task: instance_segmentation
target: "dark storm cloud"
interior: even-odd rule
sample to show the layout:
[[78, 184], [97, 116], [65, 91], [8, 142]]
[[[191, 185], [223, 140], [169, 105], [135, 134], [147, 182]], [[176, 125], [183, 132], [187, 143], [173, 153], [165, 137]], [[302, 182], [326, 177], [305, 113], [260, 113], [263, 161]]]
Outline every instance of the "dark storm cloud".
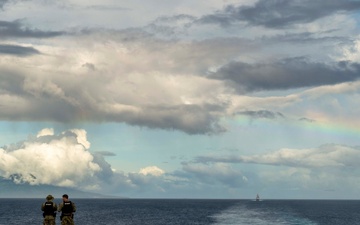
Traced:
[[39, 54], [40, 52], [34, 48], [30, 47], [26, 47], [15, 45], [0, 45], [0, 54], [4, 54], [22, 56], [28, 56], [30, 55]]
[[251, 25], [259, 25], [271, 28], [284, 28], [296, 24], [302, 24], [312, 22], [318, 19], [337, 13], [352, 12], [360, 9], [360, 1], [350, 0], [329, 0], [325, 1], [319, 0], [261, 0], [252, 6], [239, 6], [229, 5], [223, 10], [211, 15], [207, 15], [201, 18], [199, 22], [208, 23], [216, 23], [224, 26], [229, 25], [235, 22], [242, 21], [246, 22]]
[[14, 38], [12, 37], [21, 38], [48, 38], [58, 36], [65, 34], [64, 32], [50, 31], [43, 31], [36, 29], [32, 29], [24, 27], [22, 23], [18, 20], [10, 22], [8, 21], [0, 21], [0, 38]]
[[345, 62], [338, 62], [331, 65], [315, 62], [311, 62], [302, 57], [290, 58], [273, 63], [265, 63], [251, 64], [240, 62], [232, 62], [219, 69], [215, 74], [211, 75], [213, 78], [228, 81], [230, 85], [236, 88], [240, 93], [263, 90], [278, 90], [325, 85], [330, 85], [345, 82], [353, 81], [360, 78], [360, 64]]
[[217, 105], [212, 105], [206, 104], [204, 105], [178, 105], [168, 106], [160, 105], [144, 108], [144, 111], [140, 112], [137, 114], [119, 115], [115, 115], [114, 120], [116, 121], [120, 119], [123, 122], [133, 125], [141, 126], [155, 129], [176, 130], [181, 130], [189, 134], [212, 134], [226, 132], [225, 128], [220, 125], [219, 119], [215, 114], [221, 112], [222, 108]]
[[238, 114], [250, 116], [252, 118], [257, 119], [262, 118], [271, 119], [284, 118], [284, 115], [282, 113], [278, 112], [274, 112], [266, 110], [260, 110], [258, 111], [247, 111], [236, 113]]

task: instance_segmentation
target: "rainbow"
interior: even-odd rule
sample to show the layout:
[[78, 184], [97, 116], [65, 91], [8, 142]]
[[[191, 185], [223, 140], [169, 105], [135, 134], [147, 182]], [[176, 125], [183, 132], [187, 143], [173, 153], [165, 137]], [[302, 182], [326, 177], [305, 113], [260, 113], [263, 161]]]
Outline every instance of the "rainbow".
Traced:
[[319, 134], [339, 136], [344, 136], [360, 138], [360, 126], [357, 126], [357, 124], [351, 124], [341, 121], [341, 122], [317, 121], [312, 121], [305, 119], [300, 120], [298, 119], [287, 119], [283, 118], [279, 119], [269, 119], [263, 118], [253, 119], [247, 116], [243, 115], [239, 115], [233, 118], [225, 120], [226, 125], [231, 129], [235, 129], [248, 128], [255, 127], [267, 130], [276, 129], [282, 129], [287, 130], [290, 132], [296, 130], [307, 132], [314, 134]]

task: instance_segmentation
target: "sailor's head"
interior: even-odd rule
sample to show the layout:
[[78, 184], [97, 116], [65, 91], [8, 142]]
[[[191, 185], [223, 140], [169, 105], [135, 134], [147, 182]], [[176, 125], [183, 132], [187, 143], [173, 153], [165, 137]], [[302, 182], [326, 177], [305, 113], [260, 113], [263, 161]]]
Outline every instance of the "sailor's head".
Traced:
[[68, 199], [68, 195], [67, 194], [63, 194], [65, 195], [62, 195], [62, 198], [67, 200]]
[[55, 198], [51, 195], [48, 195], [46, 198], [46, 200], [50, 201], [54, 199]]

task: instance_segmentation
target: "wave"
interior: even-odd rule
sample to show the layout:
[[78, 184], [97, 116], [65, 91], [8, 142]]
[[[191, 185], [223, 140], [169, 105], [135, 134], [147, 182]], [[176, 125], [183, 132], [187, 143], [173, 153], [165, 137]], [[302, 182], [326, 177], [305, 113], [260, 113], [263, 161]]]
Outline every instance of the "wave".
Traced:
[[279, 225], [283, 224], [290, 225], [317, 225], [317, 223], [303, 217], [287, 208], [282, 208], [280, 211], [279, 208], [272, 208], [262, 207], [260, 202], [252, 202], [249, 204], [240, 203], [212, 216], [215, 221], [214, 225], [252, 225]]

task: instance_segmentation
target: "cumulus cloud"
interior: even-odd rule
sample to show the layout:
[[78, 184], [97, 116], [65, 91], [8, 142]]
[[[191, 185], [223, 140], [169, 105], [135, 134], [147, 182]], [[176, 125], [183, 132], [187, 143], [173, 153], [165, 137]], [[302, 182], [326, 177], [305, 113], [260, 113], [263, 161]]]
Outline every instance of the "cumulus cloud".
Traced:
[[0, 177], [10, 180], [19, 185], [48, 185], [67, 188], [73, 188], [82, 191], [90, 191], [117, 195], [122, 196], [154, 196], [154, 194], [174, 193], [179, 182], [182, 182], [189, 187], [189, 181], [185, 181], [183, 177], [167, 173], [162, 169], [157, 166], [150, 166], [142, 168], [137, 172], [124, 173], [123, 171], [114, 171], [109, 163], [105, 160], [104, 156], [110, 156], [115, 155], [105, 151], [93, 152], [89, 152], [90, 143], [87, 139], [85, 130], [79, 129], [72, 129], [56, 134], [53, 128], [44, 128], [38, 132], [35, 136], [30, 136], [27, 140], [4, 146], [0, 150]]
[[102, 168], [98, 164], [94, 162], [94, 157], [88, 150], [89, 145], [84, 137], [84, 130], [70, 130], [57, 135], [53, 135], [53, 130], [47, 128], [39, 132], [37, 136], [23, 142], [7, 147], [0, 149], [0, 173], [2, 177], [12, 179], [18, 183], [28, 183], [32, 185], [39, 185], [44, 184], [67, 187], [79, 187], [86, 188], [90, 181], [96, 181], [96, 174], [101, 172]]
[[164, 179], [165, 171], [156, 166], [143, 167], [138, 173], [132, 173], [126, 174], [120, 171], [114, 172], [110, 164], [103, 158], [111, 154], [104, 152], [97, 152], [93, 153], [89, 151], [90, 143], [87, 139], [85, 130], [79, 129], [73, 129], [64, 131], [59, 134], [55, 134], [53, 128], [44, 128], [35, 136], [30, 136], [28, 140], [23, 141], [0, 148], [0, 176], [6, 179], [9, 179], [18, 184], [43, 185], [50, 185], [62, 187], [71, 187], [80, 190], [88, 190], [102, 192], [108, 192], [120, 194], [129, 193], [133, 190], [136, 191], [145, 190], [152, 187], [159, 191], [162, 187], [160, 186], [165, 183]]
[[147, 167], [140, 169], [139, 174], [148, 175], [156, 176], [160, 176], [164, 174], [165, 172], [161, 169], [156, 166], [150, 166], [148, 167]]
[[40, 131], [38, 133], [36, 137], [38, 138], [44, 136], [50, 136], [54, 135], [54, 129], [52, 128], [45, 128]]

